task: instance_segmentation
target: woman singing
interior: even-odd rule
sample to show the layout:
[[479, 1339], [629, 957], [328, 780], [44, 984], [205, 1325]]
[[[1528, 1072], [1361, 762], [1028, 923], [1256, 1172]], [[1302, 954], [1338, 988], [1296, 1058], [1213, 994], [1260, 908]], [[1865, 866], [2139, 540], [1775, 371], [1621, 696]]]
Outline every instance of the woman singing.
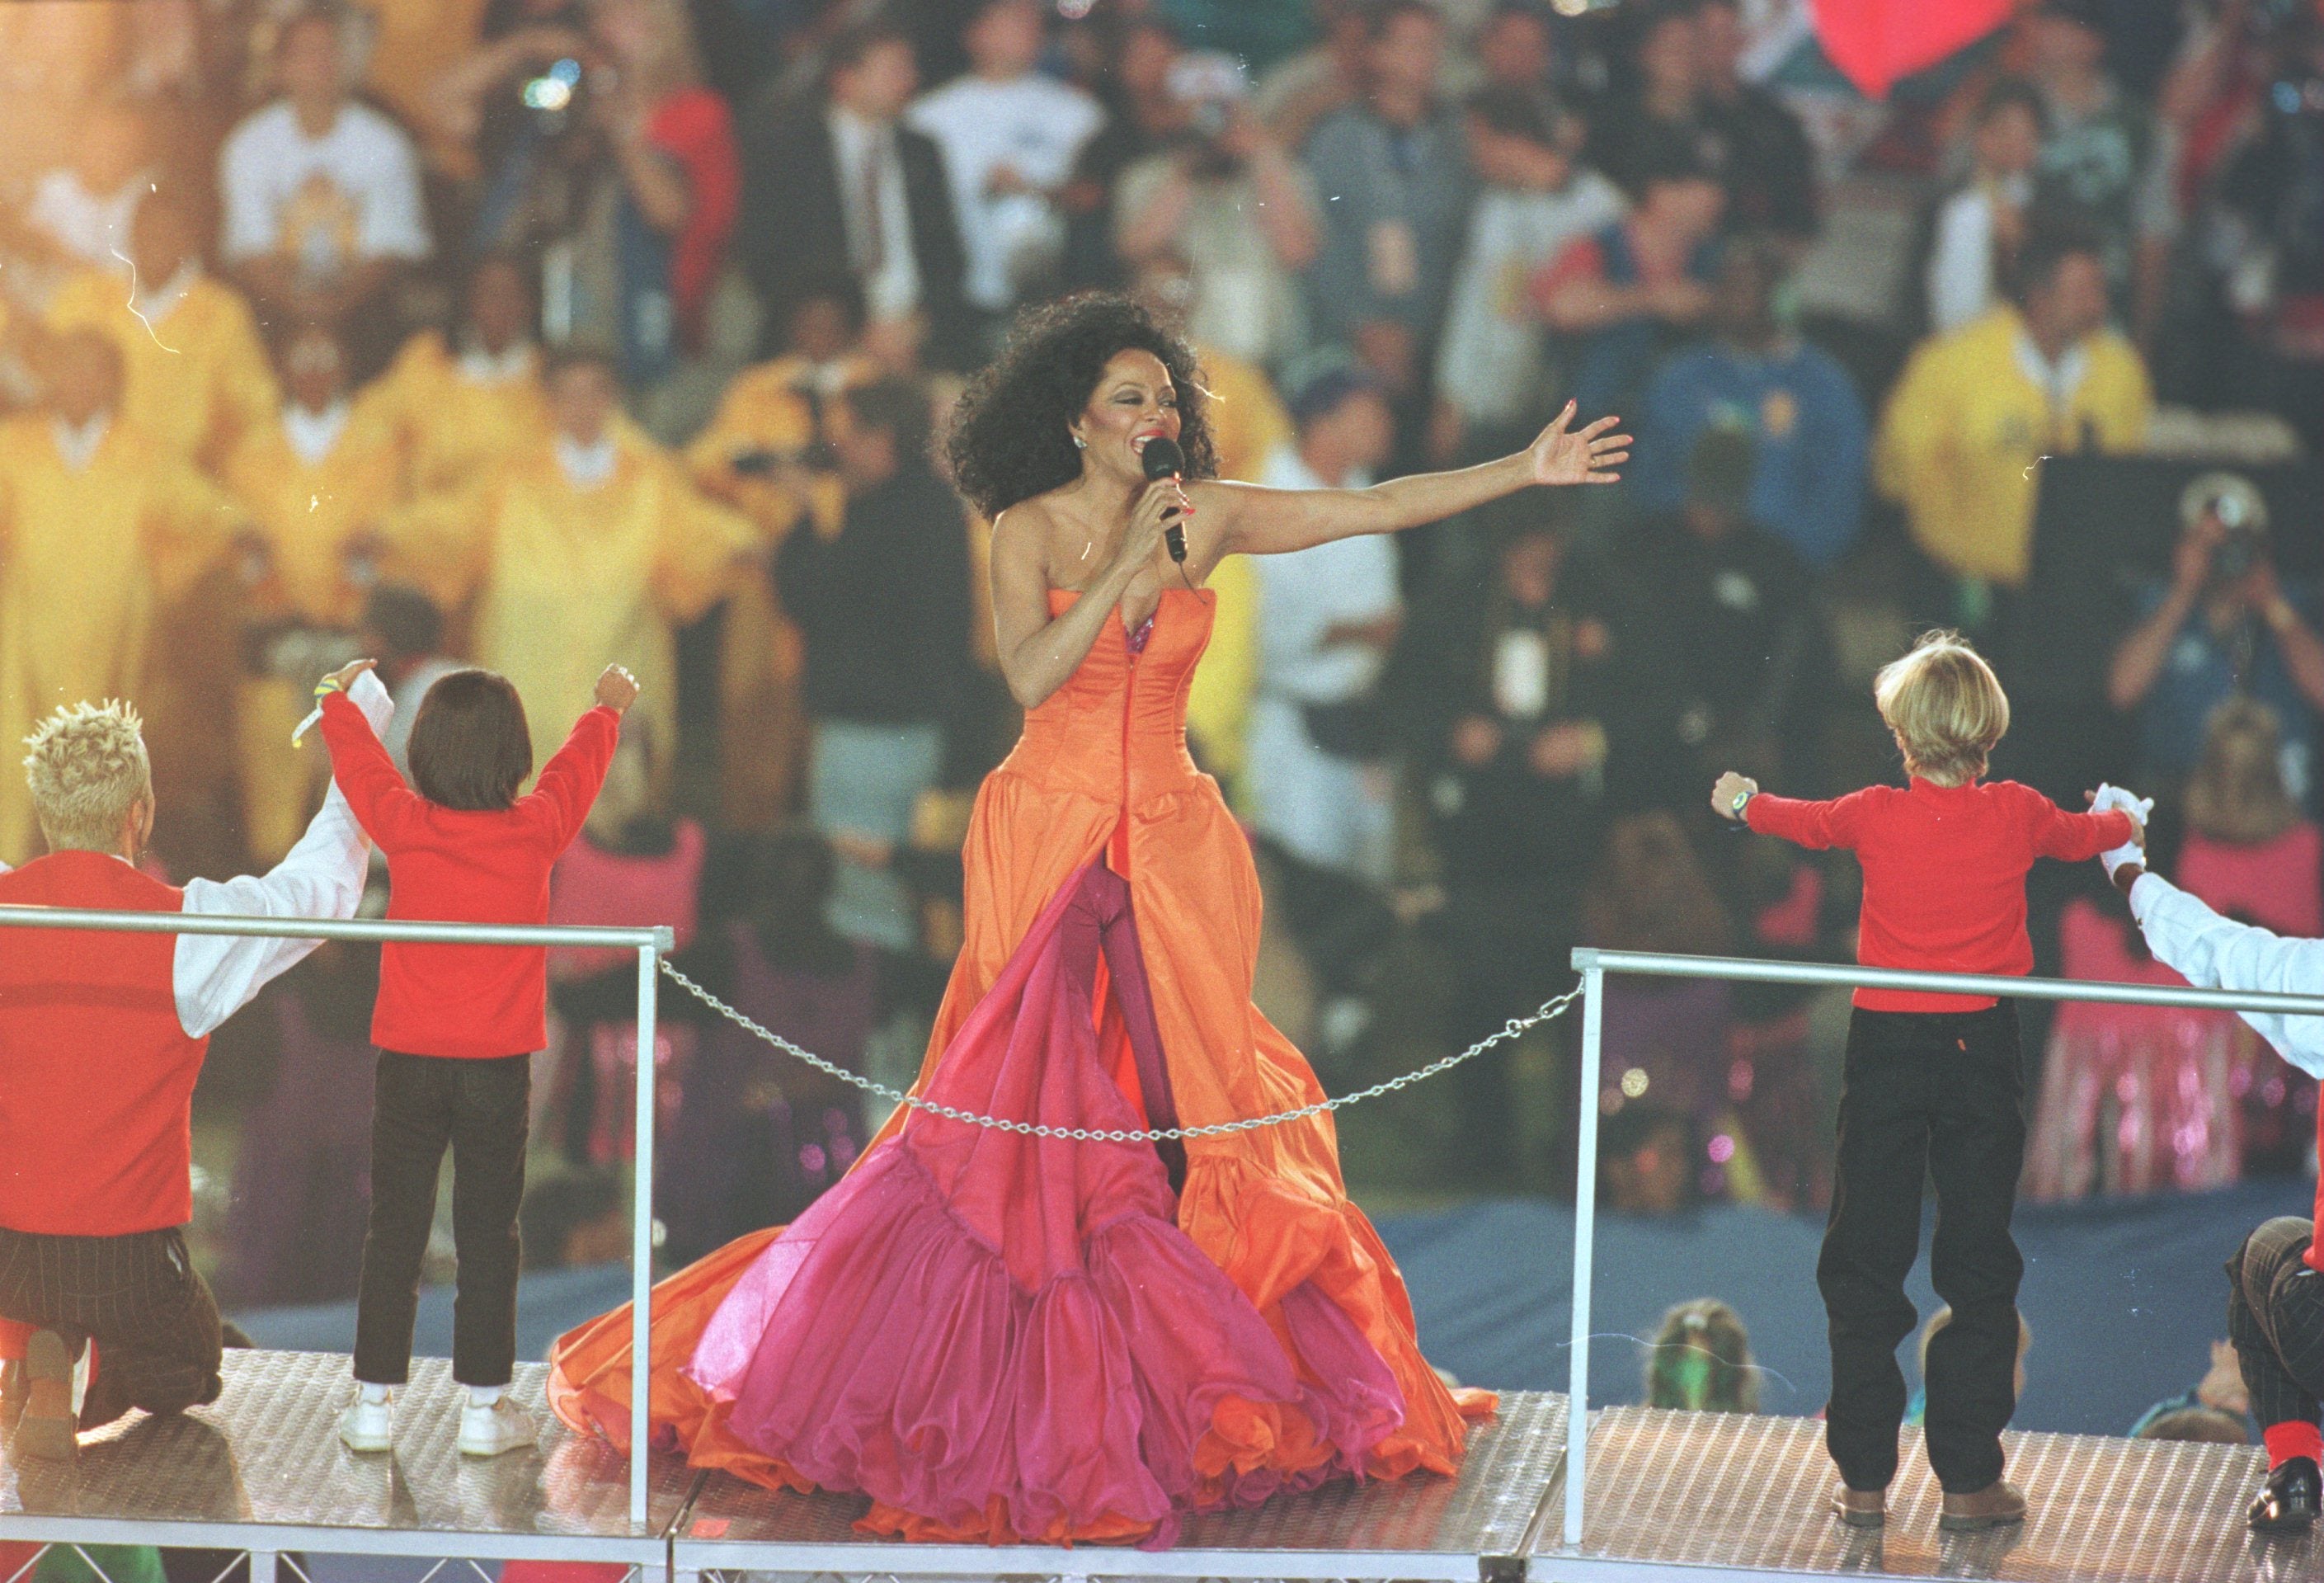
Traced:
[[[928, 1540], [1169, 1541], [1181, 1517], [1353, 1474], [1452, 1471], [1465, 1440], [1462, 1409], [1422, 1358], [1403, 1282], [1370, 1223], [1346, 1196], [1329, 1117], [1160, 1143], [1025, 1136], [899, 1108], [850, 1175], [788, 1228], [744, 1238], [665, 1282], [654, 1307], [654, 1420], [693, 1459], [772, 1485], [867, 1493], [872, 1530]], [[1190, 351], [1127, 300], [1090, 295], [1030, 312], [962, 403], [948, 444], [960, 489], [995, 523], [991, 573], [1001, 668], [1026, 716], [1021, 741], [982, 788], [965, 845], [966, 934], [916, 1092], [966, 1112], [1093, 1132], [1200, 1126], [1287, 1112], [1323, 1097], [1305, 1061], [1250, 1004], [1261, 899], [1244, 838], [1184, 744], [1185, 696], [1213, 619], [1204, 578], [1229, 553], [1273, 553], [1434, 522], [1531, 485], [1612, 482], [1628, 444], [1608, 418], [1570, 433], [1571, 405], [1526, 452], [1462, 471], [1412, 477], [1361, 490], [1282, 492], [1210, 481], [1213, 446]], [[628, 1315], [619, 1312], [560, 1341], [551, 1396], [570, 1423], [625, 1438]], [[1140, 453], [1157, 438], [1181, 446], [1187, 482], [1146, 480]], [[1185, 562], [1168, 554], [1168, 528], [1184, 528]]]

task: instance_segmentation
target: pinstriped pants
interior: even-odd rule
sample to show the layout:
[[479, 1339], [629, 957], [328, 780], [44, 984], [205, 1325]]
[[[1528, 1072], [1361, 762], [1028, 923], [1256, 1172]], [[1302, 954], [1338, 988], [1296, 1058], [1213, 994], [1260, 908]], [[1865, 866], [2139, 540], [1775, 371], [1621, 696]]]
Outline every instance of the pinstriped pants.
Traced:
[[2227, 1264], [2229, 1280], [2228, 1326], [2255, 1419], [2264, 1427], [2292, 1421], [2318, 1422], [2319, 1391], [2324, 1391], [2324, 1276], [2304, 1263], [2313, 1230], [2308, 1219], [2283, 1217], [2269, 1220], [2252, 1233]]
[[87, 1430], [110, 1421], [134, 1408], [155, 1413], [173, 1412], [216, 1400], [221, 1388], [221, 1324], [214, 1297], [192, 1265], [180, 1229], [173, 1228], [112, 1236], [48, 1236], [0, 1229], [0, 1317], [60, 1334], [76, 1358], [89, 1339], [98, 1343], [98, 1367], [84, 1398], [79, 1424]]

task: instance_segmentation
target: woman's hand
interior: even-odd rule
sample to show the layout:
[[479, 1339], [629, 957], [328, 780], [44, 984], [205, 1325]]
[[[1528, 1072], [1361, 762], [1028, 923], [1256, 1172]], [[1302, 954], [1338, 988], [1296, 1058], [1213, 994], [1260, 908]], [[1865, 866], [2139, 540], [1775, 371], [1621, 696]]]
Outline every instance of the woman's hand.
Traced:
[[1731, 821], [1742, 818], [1736, 807], [1737, 798], [1757, 793], [1759, 789], [1756, 781], [1734, 772], [1727, 772], [1720, 776], [1712, 790], [1711, 801], [1714, 811]]
[[641, 690], [634, 676], [618, 664], [607, 666], [595, 683], [595, 700], [598, 706], [612, 709], [617, 714], [623, 713], [635, 700]]
[[1541, 486], [1618, 483], [1619, 472], [1609, 470], [1628, 460], [1630, 435], [1606, 433], [1620, 421], [1613, 415], [1601, 418], [1577, 431], [1569, 432], [1569, 425], [1577, 412], [1577, 403], [1571, 401], [1537, 439], [1526, 453], [1533, 482]]
[[1167, 527], [1184, 526], [1194, 512], [1179, 480], [1166, 477], [1151, 483], [1137, 503], [1115, 558], [1116, 567], [1136, 569], [1148, 563], [1162, 542]]

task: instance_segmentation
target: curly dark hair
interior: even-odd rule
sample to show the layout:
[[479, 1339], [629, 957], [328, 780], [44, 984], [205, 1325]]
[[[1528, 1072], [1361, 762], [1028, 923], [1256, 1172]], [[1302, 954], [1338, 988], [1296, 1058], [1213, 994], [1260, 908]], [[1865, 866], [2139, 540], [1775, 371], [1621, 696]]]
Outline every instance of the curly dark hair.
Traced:
[[1182, 339], [1163, 328], [1145, 307], [1120, 294], [1086, 292], [1028, 310], [1015, 323], [1001, 354], [974, 378], [956, 408], [947, 438], [947, 453], [956, 486], [977, 510], [991, 519], [1016, 504], [1067, 484], [1081, 475], [1081, 462], [1068, 427], [1085, 408], [1108, 361], [1126, 349], [1148, 351], [1163, 363], [1176, 390], [1186, 477], [1214, 477], [1218, 460], [1206, 412], [1208, 400], [1193, 352]]

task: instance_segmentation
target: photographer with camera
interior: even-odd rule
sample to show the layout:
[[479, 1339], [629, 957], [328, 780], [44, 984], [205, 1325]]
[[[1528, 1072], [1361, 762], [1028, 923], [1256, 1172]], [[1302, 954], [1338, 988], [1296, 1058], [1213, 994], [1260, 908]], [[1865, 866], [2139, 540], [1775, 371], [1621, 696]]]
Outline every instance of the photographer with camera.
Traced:
[[2268, 545], [2266, 502], [2248, 482], [2234, 475], [2210, 474], [2191, 482], [2181, 499], [2182, 531], [2167, 585], [2156, 580], [2139, 592], [2140, 619], [2115, 651], [2108, 679], [2109, 699], [2116, 709], [2140, 711], [2143, 763], [2151, 775], [2175, 781], [2188, 774], [2200, 753], [2207, 723], [2219, 703], [2240, 693], [2272, 708], [2282, 726], [2286, 782], [2297, 800], [2307, 803], [2314, 789], [2313, 755], [2319, 710], [2324, 710], [2324, 642], [2314, 629], [2311, 591], [2287, 592], [2278, 577]]
[[548, 340], [617, 347], [622, 380], [633, 390], [663, 379], [682, 356], [699, 348], [707, 301], [740, 207], [741, 170], [728, 105], [705, 83], [687, 11], [680, 0], [593, 0], [486, 43], [447, 75], [437, 96], [438, 129], [479, 141], [487, 180], [470, 246], [478, 255], [504, 252], [540, 259], [540, 294]]
[[1231, 56], [1204, 53], [1182, 56], [1169, 70], [1167, 88], [1185, 114], [1185, 132], [1175, 147], [1136, 162], [1124, 173], [1117, 197], [1116, 249], [1133, 272], [1165, 254], [1178, 253], [1187, 261], [1193, 287], [1186, 331], [1196, 341], [1264, 367], [1279, 368], [1305, 348], [1305, 314], [1297, 275], [1316, 257], [1320, 231], [1314, 185], [1250, 107], [1242, 68]]

